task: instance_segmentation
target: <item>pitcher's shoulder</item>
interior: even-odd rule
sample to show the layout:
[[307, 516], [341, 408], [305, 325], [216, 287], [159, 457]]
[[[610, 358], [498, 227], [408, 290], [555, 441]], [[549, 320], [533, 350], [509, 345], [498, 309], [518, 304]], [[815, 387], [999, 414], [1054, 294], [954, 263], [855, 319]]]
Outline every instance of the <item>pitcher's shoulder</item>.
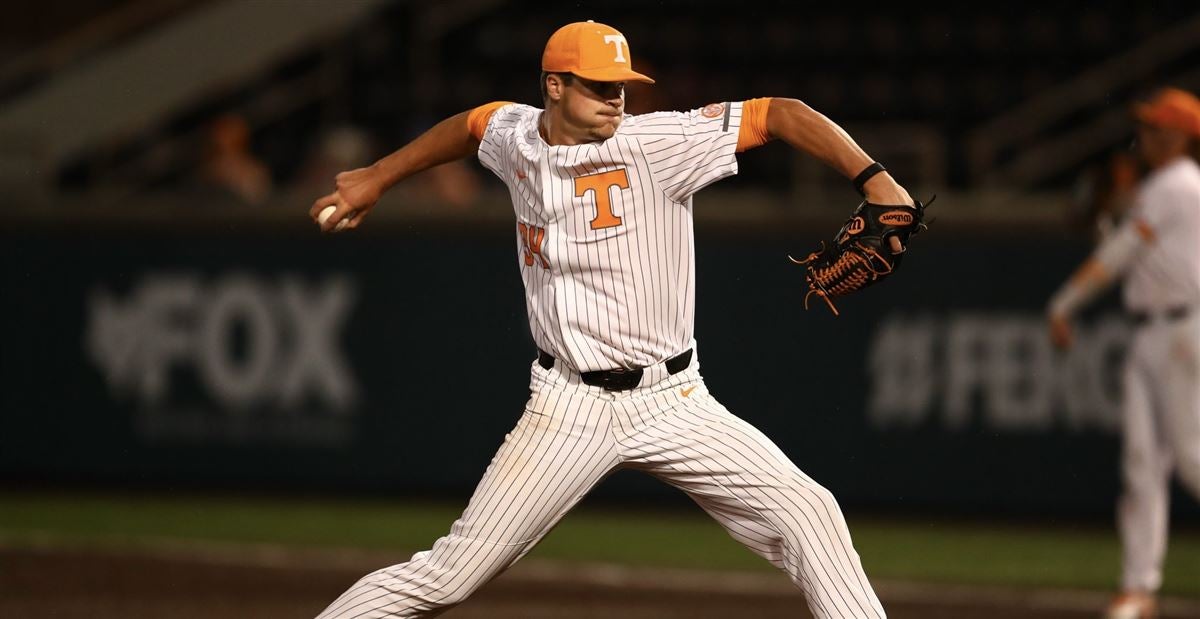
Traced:
[[616, 133], [622, 135], [632, 137], [650, 134], [673, 133], [681, 134], [688, 115], [688, 112], [670, 111], [657, 111], [635, 115], [625, 115]]
[[538, 117], [542, 110], [529, 105], [517, 103], [511, 103], [496, 110], [492, 117], [492, 122], [497, 123], [497, 128], [509, 128], [531, 123], [536, 123]]
[[656, 137], [677, 136], [682, 138], [707, 133], [736, 131], [741, 113], [740, 102], [719, 102], [684, 111], [660, 111], [637, 115], [626, 115], [616, 133], [632, 137], [652, 136]]

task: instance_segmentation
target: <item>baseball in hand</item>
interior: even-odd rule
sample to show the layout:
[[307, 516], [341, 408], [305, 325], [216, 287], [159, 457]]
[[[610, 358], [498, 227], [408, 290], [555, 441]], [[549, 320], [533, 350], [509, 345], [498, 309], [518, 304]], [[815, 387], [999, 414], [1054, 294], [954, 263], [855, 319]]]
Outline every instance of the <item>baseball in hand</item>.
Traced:
[[[327, 221], [336, 211], [336, 206], [331, 205], [324, 208], [318, 215], [318, 220], [321, 225], [324, 225]], [[335, 226], [334, 231], [342, 231], [348, 224], [350, 217], [345, 217]]]

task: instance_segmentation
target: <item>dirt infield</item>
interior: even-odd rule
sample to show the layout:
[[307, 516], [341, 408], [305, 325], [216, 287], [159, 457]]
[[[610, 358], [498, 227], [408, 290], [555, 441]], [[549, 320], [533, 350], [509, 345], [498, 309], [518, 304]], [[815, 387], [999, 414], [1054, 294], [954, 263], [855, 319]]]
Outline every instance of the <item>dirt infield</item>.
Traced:
[[[150, 618], [207, 619], [226, 617], [266, 619], [311, 617], [382, 558], [324, 553], [254, 552], [234, 561], [229, 553], [202, 553], [21, 547], [0, 547], [0, 617], [31, 619], [49, 618], [128, 619]], [[808, 617], [803, 598], [782, 576], [774, 578], [759, 574], [741, 576], [603, 567], [573, 567], [533, 562], [517, 566], [445, 616], [450, 619], [567, 618], [679, 619]], [[1037, 602], [1038, 596], [991, 590], [973, 592], [940, 588], [883, 584], [879, 589], [892, 618], [1080, 618], [1097, 616], [1094, 604], [1104, 600], [1099, 594]], [[1166, 617], [1191, 616], [1196, 607], [1190, 606]]]

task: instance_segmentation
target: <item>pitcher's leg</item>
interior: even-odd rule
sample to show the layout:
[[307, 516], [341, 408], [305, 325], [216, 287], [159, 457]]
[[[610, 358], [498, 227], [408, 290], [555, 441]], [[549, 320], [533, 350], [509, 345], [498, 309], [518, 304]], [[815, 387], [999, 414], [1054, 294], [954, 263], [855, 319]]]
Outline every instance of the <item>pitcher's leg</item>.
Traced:
[[1118, 503], [1118, 525], [1122, 546], [1122, 589], [1126, 591], [1154, 592], [1161, 585], [1161, 568], [1166, 546], [1168, 524], [1170, 455], [1155, 419], [1155, 400], [1148, 380], [1132, 358], [1127, 364], [1124, 378], [1122, 452], [1122, 475], [1123, 491]]
[[575, 394], [565, 393], [543, 400], [550, 404], [545, 412], [527, 410], [492, 461], [461, 518], [454, 523], [449, 534], [436, 541], [431, 550], [415, 554], [410, 561], [376, 571], [362, 578], [319, 615], [319, 619], [345, 618], [430, 617], [458, 603], [528, 552], [585, 494], [617, 464], [603, 402]]
[[831, 493], [801, 472], [764, 434], [731, 414], [703, 390], [679, 401], [679, 406], [636, 435], [639, 445], [634, 455], [638, 467], [684, 490], [741, 542], [785, 571], [806, 594], [810, 609], [816, 617], [874, 618], [886, 616], [862, 569], [841, 510]]

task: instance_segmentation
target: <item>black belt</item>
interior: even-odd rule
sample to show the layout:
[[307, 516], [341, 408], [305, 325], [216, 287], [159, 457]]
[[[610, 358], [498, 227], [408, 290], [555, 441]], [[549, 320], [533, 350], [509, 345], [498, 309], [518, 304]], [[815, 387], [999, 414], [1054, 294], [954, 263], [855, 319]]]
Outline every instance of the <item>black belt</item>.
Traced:
[[1151, 312], [1143, 311], [1130, 312], [1131, 319], [1135, 326], [1143, 326], [1155, 320], [1160, 319], [1171, 322], [1186, 318], [1192, 309], [1184, 305], [1163, 310]]
[[[644, 368], [601, 370], [580, 373], [583, 382], [588, 385], [602, 388], [608, 391], [623, 391], [633, 389], [639, 385], [644, 373]], [[670, 375], [678, 374], [689, 367], [693, 353], [693, 349], [689, 349], [665, 361], [665, 366]], [[553, 368], [555, 357], [538, 348], [538, 362], [543, 368], [548, 370]]]

